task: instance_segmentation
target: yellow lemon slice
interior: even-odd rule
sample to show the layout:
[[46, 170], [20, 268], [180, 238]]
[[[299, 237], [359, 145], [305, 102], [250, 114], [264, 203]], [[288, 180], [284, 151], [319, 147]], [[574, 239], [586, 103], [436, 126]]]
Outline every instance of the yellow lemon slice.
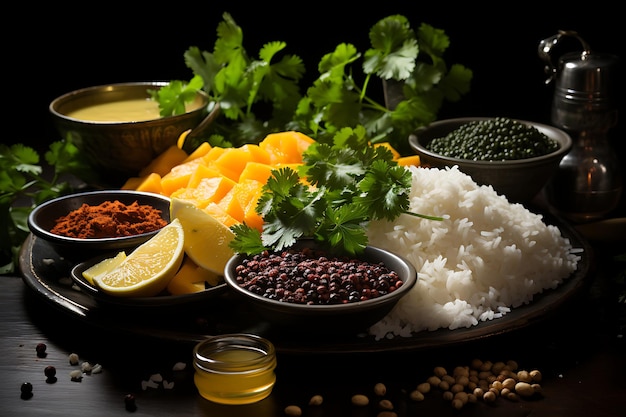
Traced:
[[234, 251], [228, 246], [234, 238], [234, 233], [224, 224], [196, 206], [182, 199], [172, 198], [170, 206], [170, 218], [179, 220], [184, 230], [185, 235], [184, 248], [185, 252], [196, 265], [223, 276], [226, 262], [234, 255]]
[[111, 295], [123, 297], [147, 297], [157, 295], [165, 289], [180, 267], [184, 257], [184, 231], [179, 220], [173, 220], [159, 231], [155, 236], [138, 247], [131, 253], [115, 268], [107, 272], [93, 277], [94, 285], [103, 291]]
[[108, 258], [101, 261], [95, 264], [89, 268], [83, 271], [82, 275], [91, 285], [95, 285], [94, 282], [94, 278], [97, 276], [110, 271], [114, 269], [121, 264], [126, 257], [126, 253], [122, 251], [112, 258]]

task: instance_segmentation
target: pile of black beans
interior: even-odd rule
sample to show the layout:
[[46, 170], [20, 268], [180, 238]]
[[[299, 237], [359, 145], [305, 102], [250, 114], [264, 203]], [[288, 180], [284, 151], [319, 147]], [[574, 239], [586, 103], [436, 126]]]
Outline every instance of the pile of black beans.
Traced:
[[342, 256], [328, 256], [325, 252], [309, 248], [297, 249], [293, 248], [278, 252], [267, 251], [247, 258], [236, 269], [236, 282], [242, 287], [261, 296], [282, 302], [313, 305], [330, 305], [343, 304], [373, 299], [391, 293], [401, 286], [403, 282], [395, 271], [389, 269], [382, 263], [374, 263]]

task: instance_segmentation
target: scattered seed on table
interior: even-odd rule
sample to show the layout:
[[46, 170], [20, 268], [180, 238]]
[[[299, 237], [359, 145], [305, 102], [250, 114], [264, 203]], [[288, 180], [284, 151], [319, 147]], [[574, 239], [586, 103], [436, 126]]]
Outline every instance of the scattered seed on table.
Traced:
[[79, 356], [75, 353], [71, 353], [68, 358], [71, 365], [78, 365], [79, 361]]
[[128, 411], [133, 412], [137, 410], [136, 399], [135, 395], [133, 394], [128, 394], [124, 396], [125, 409]]
[[417, 390], [413, 390], [409, 395], [411, 400], [416, 401], [423, 401], [425, 398], [424, 394], [421, 392]]
[[351, 401], [353, 405], [360, 406], [365, 406], [369, 404], [369, 398], [366, 396], [361, 394], [357, 394], [352, 396]]
[[25, 382], [21, 385], [20, 389], [21, 393], [21, 398], [24, 399], [28, 399], [32, 397], [33, 395], [33, 387], [31, 383], [29, 382]]
[[36, 346], [36, 352], [38, 357], [42, 358], [47, 356], [46, 349], [47, 349], [47, 345], [44, 343], [38, 343]]
[[55, 383], [57, 380], [56, 373], [56, 369], [54, 366], [50, 365], [44, 369], [44, 374], [46, 377], [46, 382], [49, 383]]
[[385, 410], [393, 410], [394, 407], [392, 402], [390, 400], [386, 399], [382, 399], [381, 401], [380, 399], [379, 405], [380, 409]]
[[75, 371], [71, 371], [70, 374], [71, 381], [75, 382], [79, 382], [82, 381], [82, 372], [79, 370], [73, 370]]
[[318, 406], [322, 404], [323, 402], [323, 397], [320, 395], [313, 395], [309, 401], [309, 405], [312, 406]]
[[530, 376], [533, 382], [541, 382], [542, 378], [542, 375], [540, 371], [538, 370], [533, 370], [530, 372]]
[[173, 365], [172, 370], [175, 371], [181, 371], [185, 369], [186, 369], [186, 363], [182, 362], [177, 362], [177, 363]]
[[300, 407], [296, 405], [290, 405], [285, 407], [284, 411], [287, 416], [294, 417], [298, 417], [302, 415], [302, 411]]
[[88, 362], [86, 361], [81, 363], [81, 371], [85, 373], [90, 373], [92, 370], [92, 365]]

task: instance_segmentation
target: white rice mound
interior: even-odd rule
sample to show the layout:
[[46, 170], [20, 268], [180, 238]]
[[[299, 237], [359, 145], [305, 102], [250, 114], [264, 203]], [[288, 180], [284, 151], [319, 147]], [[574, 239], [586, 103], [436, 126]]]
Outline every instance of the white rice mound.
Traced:
[[576, 270], [580, 250], [573, 248], [557, 227], [544, 223], [542, 215], [533, 213], [520, 204], [514, 204], [495, 192], [491, 186], [480, 186], [456, 167], [446, 169], [410, 167], [412, 174], [412, 187], [410, 195], [410, 212], [444, 217], [444, 221], [428, 220], [405, 214], [393, 222], [375, 221], [368, 226], [369, 245], [392, 251], [408, 259], [418, 271], [418, 282], [385, 318], [370, 327], [369, 332], [377, 340], [399, 336], [407, 337], [424, 330], [468, 328], [484, 321], [500, 318], [515, 308], [531, 302], [534, 295], [555, 288]]

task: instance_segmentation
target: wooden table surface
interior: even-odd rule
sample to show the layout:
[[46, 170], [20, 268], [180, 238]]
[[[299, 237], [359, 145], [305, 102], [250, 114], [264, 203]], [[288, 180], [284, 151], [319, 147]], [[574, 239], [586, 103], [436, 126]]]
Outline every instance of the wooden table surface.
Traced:
[[[88, 321], [78, 320], [45, 300], [29, 288], [19, 276], [0, 276], [0, 416], [6, 416], [196, 416], [283, 416], [286, 405], [295, 404], [302, 408], [304, 416], [375, 416], [379, 413], [372, 387], [380, 381], [387, 386], [387, 398], [393, 402], [397, 416], [573, 416], [598, 417], [623, 416], [626, 409], [626, 344], [623, 338], [626, 321], [625, 306], [617, 303], [613, 278], [619, 265], [612, 261], [616, 254], [625, 253], [625, 242], [594, 243], [597, 265], [589, 288], [557, 310], [546, 312], [545, 319], [521, 329], [471, 342], [426, 351], [338, 355], [278, 355], [277, 385], [270, 397], [256, 404], [240, 406], [218, 405], [202, 399], [193, 386], [190, 344], [141, 335], [124, 334], [91, 326]], [[410, 401], [408, 393], [432, 374], [434, 366], [454, 367], [468, 365], [473, 358], [493, 361], [515, 359], [523, 369], [539, 369], [543, 375], [541, 396], [514, 402], [501, 398], [491, 405], [481, 402], [466, 405], [460, 412], [443, 400], [440, 392], [429, 392], [423, 402]], [[102, 365], [102, 372], [84, 376], [80, 382], [71, 381], [70, 372], [80, 368], [69, 364], [70, 353], [76, 353], [81, 361]], [[158, 373], [166, 381], [175, 383], [168, 390], [159, 382], [156, 388], [142, 387], [143, 382]], [[368, 407], [355, 407], [349, 399], [356, 393], [367, 394], [372, 400]], [[137, 409], [132, 413], [125, 409], [124, 396], [130, 393], [135, 394]], [[47, 383], [43, 370], [50, 365], [57, 369], [57, 382]], [[29, 399], [21, 399], [20, 388], [26, 381], [33, 385], [33, 396]], [[308, 406], [309, 398], [315, 394], [323, 395], [324, 403], [316, 408]], [[37, 357], [37, 343], [46, 343], [46, 357]], [[176, 363], [186, 363], [186, 370], [173, 371]]]

